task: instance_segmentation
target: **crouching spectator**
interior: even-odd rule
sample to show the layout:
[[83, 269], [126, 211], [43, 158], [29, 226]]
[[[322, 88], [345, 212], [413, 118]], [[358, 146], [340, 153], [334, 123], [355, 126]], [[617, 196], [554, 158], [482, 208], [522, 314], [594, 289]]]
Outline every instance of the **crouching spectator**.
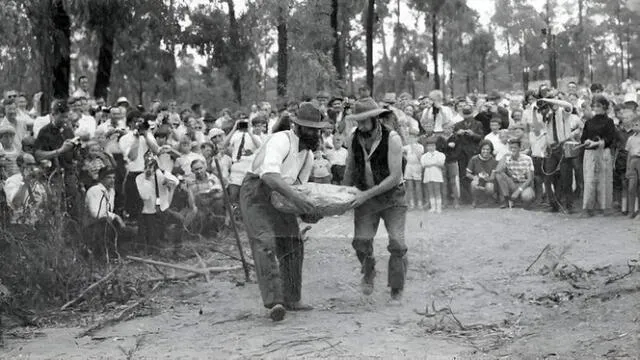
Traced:
[[114, 168], [104, 167], [99, 172], [99, 182], [88, 189], [85, 200], [85, 204], [88, 211], [88, 218], [85, 228], [87, 232], [88, 249], [92, 255], [100, 257], [105, 254], [114, 254], [117, 250], [116, 238], [118, 234], [125, 230], [126, 227], [124, 222], [120, 216], [114, 213], [115, 199], [115, 186], [116, 172]]
[[43, 184], [43, 173], [38, 166], [33, 155], [24, 153], [17, 156], [16, 162], [19, 170], [20, 171], [6, 179], [4, 186], [4, 191], [8, 206], [12, 213], [11, 220], [11, 224], [35, 225], [39, 219], [42, 219], [43, 205], [46, 198], [46, 190]]
[[136, 177], [136, 181], [137, 189], [143, 203], [143, 207], [139, 225], [139, 238], [145, 245], [145, 250], [148, 250], [149, 244], [156, 243], [164, 241], [165, 229], [166, 221], [165, 216], [165, 212], [170, 206], [175, 188], [179, 183], [178, 179], [170, 173], [159, 169], [157, 161], [154, 157], [150, 156], [145, 158], [145, 165], [144, 172]]
[[491, 198], [495, 192], [495, 176], [498, 163], [493, 156], [493, 143], [489, 140], [483, 140], [480, 144], [480, 153], [472, 157], [467, 167], [466, 174], [467, 178], [471, 180], [472, 202], [472, 207], [476, 207], [479, 199], [483, 196]]
[[195, 217], [188, 226], [192, 232], [199, 233], [203, 235], [210, 235], [218, 231], [219, 227], [224, 223], [225, 213], [222, 183], [215, 175], [207, 173], [207, 167], [204, 161], [198, 159], [193, 161], [191, 165], [192, 174], [187, 178], [187, 186], [195, 203]]
[[512, 207], [514, 201], [520, 199], [523, 203], [526, 209], [535, 198], [535, 193], [532, 186], [534, 169], [532, 158], [521, 153], [521, 143], [519, 139], [511, 139], [509, 142], [509, 148], [511, 153], [505, 156], [498, 165], [496, 176], [500, 191], [503, 197], [501, 208]]

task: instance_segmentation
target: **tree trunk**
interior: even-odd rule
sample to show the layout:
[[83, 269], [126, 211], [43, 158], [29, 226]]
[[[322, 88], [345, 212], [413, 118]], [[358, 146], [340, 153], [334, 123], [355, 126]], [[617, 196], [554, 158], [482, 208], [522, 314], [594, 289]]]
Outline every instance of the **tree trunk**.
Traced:
[[631, 33], [630, 24], [631, 20], [627, 18], [626, 35], [627, 51], [626, 55], [627, 71], [627, 77], [628, 79], [632, 79], [631, 66], [630, 62], [631, 60], [631, 51], [630, 53], [631, 45]]
[[482, 60], [481, 58], [482, 76], [482, 82], [483, 92], [486, 93], [486, 56], [483, 56]]
[[54, 0], [53, 4], [52, 15], [54, 32], [51, 36], [53, 37], [53, 61], [52, 65], [53, 83], [53, 97], [60, 99], [66, 99], [69, 95], [70, 57], [70, 47], [71, 21], [69, 16], [64, 7], [63, 0]]
[[108, 94], [110, 83], [110, 79], [113, 61], [113, 52], [115, 32], [111, 28], [101, 30], [100, 39], [101, 37], [95, 86], [94, 89], [94, 95], [95, 99], [102, 98], [108, 103]]
[[229, 50], [231, 53], [231, 64], [228, 73], [229, 77], [232, 82], [232, 88], [235, 94], [236, 102], [240, 105], [242, 105], [242, 94], [241, 77], [242, 75], [239, 52], [237, 47], [240, 42], [239, 39], [239, 33], [237, 21], [235, 16], [235, 12], [233, 0], [226, 0], [229, 10], [228, 14], [229, 20], [229, 30], [230, 42], [232, 45]]
[[339, 5], [338, 0], [331, 0], [332, 9], [331, 16], [331, 25], [333, 32], [334, 41], [333, 52], [333, 64], [336, 70], [338, 80], [343, 80], [345, 75], [344, 62], [341, 46], [341, 36], [339, 30]]
[[584, 39], [584, 26], [583, 24], [584, 0], [578, 0], [578, 22], [579, 20], [578, 29], [577, 50], [580, 54], [579, 58], [580, 60], [578, 76], [578, 84], [580, 85], [584, 84], [585, 74], [585, 62]]
[[507, 54], [507, 63], [509, 79], [510, 82], [513, 81], [512, 61], [511, 58], [511, 47], [510, 38], [508, 34], [504, 37], [506, 38]]
[[387, 49], [386, 39], [386, 35], [384, 29], [384, 21], [380, 25], [381, 39], [383, 55], [382, 64], [383, 79], [382, 86], [382, 92], [386, 93], [388, 91], [387, 87], [390, 81], [391, 75], [390, 62]]
[[280, 3], [278, 11], [278, 24], [277, 26], [278, 40], [277, 71], [278, 69], [277, 80], [277, 95], [283, 100], [287, 95], [288, 56], [288, 41], [287, 28], [288, 8], [288, 4], [286, 1]]
[[374, 90], [374, 77], [373, 54], [373, 30], [375, 18], [375, 0], [368, 0], [368, 5], [367, 9], [365, 29], [366, 39], [366, 82], [372, 94]]
[[432, 57], [434, 65], [434, 89], [440, 89], [440, 78], [438, 64], [438, 33], [437, 18], [437, 14], [434, 10], [431, 15], [432, 44]]
[[394, 83], [394, 90], [396, 94], [400, 93], [405, 89], [406, 83], [406, 76], [403, 76], [403, 65], [401, 60], [402, 54], [401, 48], [403, 48], [402, 43], [401, 34], [400, 11], [400, 0], [397, 0], [396, 3], [397, 21], [394, 30], [394, 53], [392, 56], [395, 60]]
[[466, 87], [466, 93], [469, 94], [471, 93], [471, 80], [469, 75], [467, 72], [466, 77], [466, 81], [465, 79]]

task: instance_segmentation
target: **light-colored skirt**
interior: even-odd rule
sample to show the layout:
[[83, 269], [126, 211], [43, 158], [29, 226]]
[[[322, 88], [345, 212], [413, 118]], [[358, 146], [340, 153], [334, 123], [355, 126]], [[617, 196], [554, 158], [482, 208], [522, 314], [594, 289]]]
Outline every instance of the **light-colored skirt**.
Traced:
[[613, 161], [610, 149], [597, 149], [595, 150], [585, 150], [583, 164], [584, 188], [583, 209], [609, 209], [612, 207], [613, 195]]

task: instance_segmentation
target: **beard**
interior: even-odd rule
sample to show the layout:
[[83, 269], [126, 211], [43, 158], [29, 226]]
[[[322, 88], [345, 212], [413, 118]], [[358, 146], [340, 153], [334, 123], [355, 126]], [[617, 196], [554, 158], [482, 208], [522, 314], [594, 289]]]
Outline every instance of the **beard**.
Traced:
[[374, 129], [370, 129], [372, 130], [364, 131], [359, 131], [359, 135], [364, 139], [368, 139], [372, 137], [373, 135]]
[[320, 142], [321, 136], [317, 136], [316, 134], [306, 134], [302, 132], [298, 135], [299, 139], [301, 145], [302, 144], [304, 148], [305, 148], [312, 151], [313, 152], [317, 151], [320, 146]]

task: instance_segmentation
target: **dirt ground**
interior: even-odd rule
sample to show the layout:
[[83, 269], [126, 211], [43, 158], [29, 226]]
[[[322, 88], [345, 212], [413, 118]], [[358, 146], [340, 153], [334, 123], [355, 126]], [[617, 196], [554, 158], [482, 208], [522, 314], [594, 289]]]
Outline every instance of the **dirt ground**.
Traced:
[[[39, 329], [40, 336], [29, 339], [9, 338], [0, 359], [190, 359], [304, 358], [385, 359], [640, 359], [640, 267], [633, 262], [640, 254], [640, 221], [615, 216], [586, 219], [514, 209], [510, 210], [465, 208], [460, 210], [445, 210], [444, 214], [408, 213], [407, 228], [410, 268], [402, 306], [389, 306], [386, 284], [386, 233], [381, 225], [375, 245], [379, 265], [375, 293], [367, 297], [359, 293], [359, 265], [350, 245], [353, 228], [351, 215], [328, 218], [313, 226], [306, 247], [303, 295], [305, 301], [316, 307], [312, 312], [288, 313], [285, 321], [275, 324], [267, 318], [255, 283], [238, 286], [243, 277], [242, 271], [217, 276], [208, 283], [202, 278], [166, 286], [155, 293], [150, 304], [154, 314], [118, 323], [97, 332], [92, 337], [74, 338], [83, 329], [74, 327]], [[540, 258], [527, 270], [541, 252]]]

